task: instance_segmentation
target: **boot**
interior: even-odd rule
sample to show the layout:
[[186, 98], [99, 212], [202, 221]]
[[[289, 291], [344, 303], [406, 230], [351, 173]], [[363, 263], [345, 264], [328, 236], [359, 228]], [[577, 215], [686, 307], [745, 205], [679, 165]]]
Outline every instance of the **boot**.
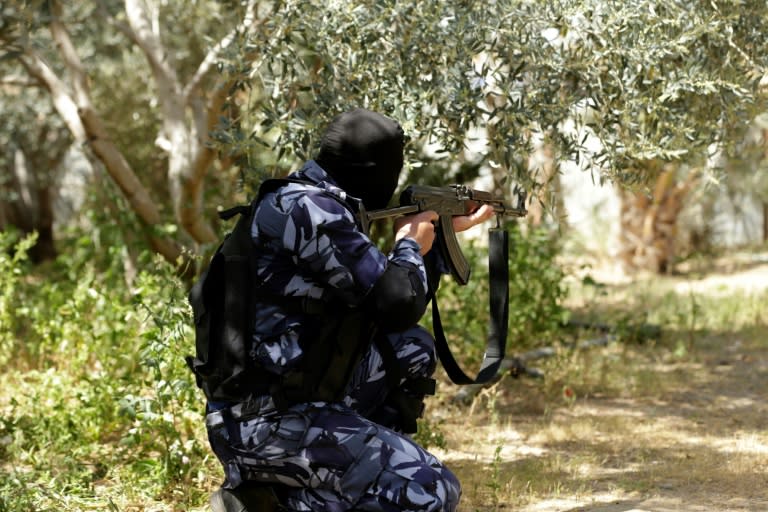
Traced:
[[271, 487], [263, 485], [245, 483], [233, 489], [220, 488], [212, 494], [210, 501], [212, 512], [276, 512], [280, 510], [278, 500], [274, 492]]

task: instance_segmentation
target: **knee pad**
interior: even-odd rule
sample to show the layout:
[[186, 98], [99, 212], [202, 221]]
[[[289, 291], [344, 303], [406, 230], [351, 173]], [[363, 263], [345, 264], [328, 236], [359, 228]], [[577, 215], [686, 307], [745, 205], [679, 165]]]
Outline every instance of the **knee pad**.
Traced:
[[437, 355], [434, 338], [430, 332], [419, 325], [405, 331], [401, 335], [410, 348], [410, 353], [409, 358], [419, 363], [419, 367], [415, 368], [413, 364], [408, 365], [412, 369], [411, 376], [415, 375], [427, 377], [431, 376], [434, 372], [437, 366]]
[[417, 421], [424, 413], [426, 396], [435, 394], [436, 386], [436, 380], [425, 377], [405, 379], [401, 386], [391, 389], [383, 405], [371, 419], [378, 423], [398, 431], [408, 434], [417, 433]]

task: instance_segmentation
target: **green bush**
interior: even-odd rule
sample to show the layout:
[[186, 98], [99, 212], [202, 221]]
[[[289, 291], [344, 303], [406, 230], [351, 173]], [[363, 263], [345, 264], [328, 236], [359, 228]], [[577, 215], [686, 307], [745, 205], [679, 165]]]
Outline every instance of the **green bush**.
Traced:
[[11, 242], [8, 236], [0, 234], [0, 270], [6, 277], [0, 286], [0, 339], [4, 359], [0, 361], [0, 385], [4, 391], [0, 399], [0, 454], [8, 470], [0, 480], [0, 496], [14, 496], [13, 500], [0, 501], [1, 511], [54, 510], [109, 510], [128, 499], [149, 502], [169, 492], [182, 492], [188, 507], [202, 499], [192, 491], [209, 454], [204, 437], [200, 397], [182, 358], [192, 350], [191, 322], [183, 285], [174, 275], [169, 265], [143, 254], [137, 260], [142, 271], [131, 281], [123, 269], [125, 249], [114, 240], [108, 245], [95, 244], [91, 236], [74, 237], [55, 263], [35, 269], [26, 265], [24, 253], [29, 241]]
[[515, 229], [510, 236], [510, 258], [509, 262], [510, 280], [510, 307], [509, 322], [510, 342], [513, 347], [528, 347], [545, 344], [549, 344], [568, 316], [568, 311], [561, 305], [568, 293], [564, 280], [565, 274], [556, 260], [560, 253], [561, 246], [556, 233], [544, 228], [533, 228], [526, 235]]
[[27, 256], [28, 250], [34, 245], [36, 236], [32, 235], [21, 239], [15, 231], [0, 231], [0, 279], [0, 367], [6, 364], [13, 354], [18, 345], [16, 341], [19, 328], [17, 324], [17, 308], [22, 307], [25, 301], [22, 295], [22, 286], [24, 278], [28, 275], [30, 266]]

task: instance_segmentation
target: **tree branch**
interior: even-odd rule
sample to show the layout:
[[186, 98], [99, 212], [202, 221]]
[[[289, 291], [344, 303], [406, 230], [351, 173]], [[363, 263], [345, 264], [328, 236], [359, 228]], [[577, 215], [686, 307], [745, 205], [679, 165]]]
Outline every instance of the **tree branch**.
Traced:
[[229, 94], [233, 80], [220, 77], [212, 87], [212, 93], [205, 105], [201, 102], [200, 90], [202, 82], [213, 67], [222, 51], [233, 44], [238, 34], [246, 33], [256, 25], [256, 0], [249, 0], [243, 21], [216, 44], [206, 55], [190, 80], [182, 90], [183, 103], [193, 111], [197, 141], [197, 151], [189, 162], [181, 180], [176, 210], [181, 225], [199, 242], [211, 242], [217, 239], [215, 233], [202, 219], [204, 178], [215, 158], [215, 151], [207, 144], [210, 131], [215, 128], [222, 108]]
[[10, 75], [12, 76], [0, 77], [0, 84], [8, 86], [29, 87], [43, 87], [43, 86], [40, 80], [30, 80], [29, 77], [25, 77], [18, 75]]
[[132, 40], [136, 43], [146, 56], [158, 84], [161, 96], [169, 93], [176, 94], [180, 92], [179, 80], [174, 68], [168, 62], [170, 58], [162, 44], [157, 33], [153, 31], [147, 10], [140, 0], [125, 0], [125, 9], [130, 29], [127, 33]]
[[98, 0], [97, 11], [98, 13], [104, 21], [114, 27], [121, 33], [127, 37], [129, 41], [138, 46], [139, 46], [139, 38], [130, 26], [116, 19], [110, 14], [107, 6], [104, 0]]
[[[201, 181], [214, 159], [215, 153], [206, 143], [208, 139], [208, 135], [217, 125], [223, 106], [227, 99], [234, 81], [221, 77], [211, 88], [212, 93], [208, 100], [204, 115], [199, 118], [197, 130], [200, 138], [200, 149], [193, 162], [187, 180], [192, 183]], [[221, 51], [231, 44], [238, 33], [245, 32], [253, 29], [267, 18], [256, 19], [256, 0], [249, 0], [243, 22], [241, 23], [215, 46], [211, 49], [198, 67], [195, 74], [184, 89], [184, 95], [190, 103], [192, 95], [198, 89], [203, 78], [210, 70]], [[257, 51], [251, 51], [243, 57], [246, 62], [254, 61]], [[195, 197], [201, 192], [191, 187], [188, 190], [190, 197]]]
[[69, 129], [76, 141], [81, 144], [86, 142], [86, 131], [79, 116], [77, 104], [69, 93], [66, 86], [61, 80], [41, 58], [29, 48], [25, 48], [25, 54], [19, 57], [20, 62], [30, 75], [49, 91], [55, 108]]
[[246, 9], [245, 15], [242, 22], [225, 36], [222, 40], [209, 50], [205, 57], [198, 67], [195, 73], [184, 88], [182, 94], [187, 100], [191, 95], [200, 85], [203, 79], [214, 65], [221, 52], [233, 42], [238, 33], [246, 32], [255, 24], [256, 18], [256, 0], [249, 0]]
[[72, 84], [74, 91], [75, 99], [75, 103], [79, 105], [90, 104], [90, 91], [85, 70], [81, 60], [75, 49], [68, 32], [61, 21], [62, 13], [62, 7], [60, 1], [56, 0], [52, 0], [50, 3], [53, 16], [49, 26], [53, 38], [65, 63], [66, 66], [72, 75]]
[[91, 108], [80, 108], [80, 115], [89, 136], [89, 144], [94, 153], [101, 160], [137, 215], [149, 229], [147, 235], [152, 246], [170, 262], [176, 264], [178, 259], [181, 255], [181, 249], [174, 241], [160, 237], [151, 231], [153, 226], [159, 226], [162, 222], [161, 214], [156, 206], [122, 154], [109, 137], [98, 115]]

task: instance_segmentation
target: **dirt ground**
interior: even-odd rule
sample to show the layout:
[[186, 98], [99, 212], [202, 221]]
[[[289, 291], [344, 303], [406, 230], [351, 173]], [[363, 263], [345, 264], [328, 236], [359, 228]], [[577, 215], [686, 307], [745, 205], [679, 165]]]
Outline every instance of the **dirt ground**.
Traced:
[[[464, 486], [461, 512], [500, 510], [573, 512], [768, 511], [768, 328], [758, 327], [737, 332], [704, 332], [687, 341], [683, 355], [673, 342], [666, 345], [627, 347], [616, 344], [586, 350], [564, 363], [603, 377], [565, 378], [554, 384], [527, 378], [506, 378], [494, 388], [483, 390], [463, 412], [447, 414], [440, 428], [446, 439], [446, 449], [431, 449], [457, 473]], [[722, 291], [724, 286], [763, 287], [768, 283], [768, 265], [740, 273], [711, 277], [709, 283], [696, 282], [698, 294], [705, 289]], [[553, 389], [562, 389], [562, 397], [553, 399]], [[449, 395], [456, 390], [449, 387], [440, 392]], [[548, 371], [558, 372], [557, 362]], [[440, 422], [439, 414], [431, 419]]]

